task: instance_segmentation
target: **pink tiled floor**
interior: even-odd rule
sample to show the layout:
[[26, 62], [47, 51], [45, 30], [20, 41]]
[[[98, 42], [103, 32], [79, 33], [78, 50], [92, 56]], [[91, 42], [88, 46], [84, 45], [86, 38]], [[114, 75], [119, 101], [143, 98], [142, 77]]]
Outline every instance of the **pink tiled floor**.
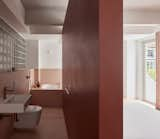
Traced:
[[39, 126], [35, 129], [31, 131], [17, 131], [15, 130], [11, 138], [12, 139], [68, 139], [67, 134], [64, 118], [63, 112], [62, 109], [48, 108], [44, 108], [42, 114], [41, 120]]

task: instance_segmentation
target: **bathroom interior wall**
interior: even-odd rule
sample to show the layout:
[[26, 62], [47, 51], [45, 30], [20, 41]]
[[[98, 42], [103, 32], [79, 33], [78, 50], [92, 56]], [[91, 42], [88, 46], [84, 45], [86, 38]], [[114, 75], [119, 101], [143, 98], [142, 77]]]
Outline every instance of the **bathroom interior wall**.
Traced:
[[31, 85], [33, 85], [35, 81], [39, 81], [42, 84], [55, 84], [59, 86], [61, 89], [62, 83], [62, 39], [61, 35], [53, 35], [52, 38], [54, 39], [47, 39], [41, 40], [43, 39], [35, 40], [28, 40], [27, 43], [29, 47], [28, 48], [28, 68], [32, 70], [30, 70], [31, 80]]
[[38, 66], [39, 61], [38, 57], [40, 56], [38, 56], [39, 46], [39, 41], [37, 40], [27, 40], [27, 69], [38, 69], [39, 65]]
[[[36, 55], [37, 61], [36, 59], [37, 66], [38, 67], [34, 66], [34, 72], [32, 69], [31, 74], [34, 78], [34, 80], [40, 80], [38, 81], [42, 84], [55, 84], [61, 87], [62, 83], [62, 40], [61, 35], [54, 35], [52, 41], [51, 39], [41, 40], [38, 41], [38, 47]], [[30, 59], [35, 58], [32, 55]], [[38, 54], [38, 58], [37, 58], [37, 54]], [[33, 80], [32, 82], [34, 82]], [[37, 62], [38, 61], [38, 64]]]
[[65, 21], [63, 33], [63, 87], [68, 89], [69, 93], [64, 95], [64, 111], [69, 135], [69, 139], [98, 139], [98, 106], [99, 74], [99, 49], [98, 42], [99, 44], [98, 37], [98, 0], [70, 0], [68, 9]]
[[[26, 78], [27, 75], [29, 75], [29, 71], [27, 70], [19, 70], [21, 71], [12, 72], [8, 72], [0, 73], [0, 96], [2, 96], [3, 90], [4, 87], [7, 86], [11, 86], [12, 88], [12, 82], [15, 81], [16, 89], [17, 93], [28, 93], [29, 91], [29, 82]], [[0, 119], [0, 138], [2, 139], [6, 139], [11, 135], [12, 127], [13, 127], [12, 124], [13, 122], [12, 117], [5, 117], [7, 118]]]
[[60, 88], [61, 90], [62, 86], [62, 70], [60, 69], [31, 69], [30, 72], [31, 80], [30, 84], [32, 85], [30, 86], [34, 85], [35, 81], [40, 81], [41, 84], [48, 84], [57, 85], [59, 89]]
[[128, 40], [127, 43], [127, 64], [126, 62], [127, 68], [127, 98], [129, 98], [134, 99], [136, 96], [136, 66], [137, 68], [136, 63], [136, 45], [137, 45], [135, 40]]
[[29, 82], [26, 78], [27, 75], [29, 75], [29, 71], [27, 70], [18, 70], [20, 71], [12, 72], [8, 72], [0, 73], [0, 93], [2, 96], [3, 90], [3, 89], [5, 86], [12, 87], [12, 84], [14, 80], [15, 82], [15, 86], [17, 93], [25, 93], [29, 92]]
[[39, 43], [39, 68], [42, 69], [62, 69], [62, 40], [61, 35], [53, 36], [53, 39], [51, 40], [47, 39], [49, 40], [40, 40]]
[[39, 69], [39, 80], [41, 84], [51, 84], [59, 86], [60, 89], [62, 85], [62, 70], [60, 69]]
[[144, 90], [145, 84], [144, 76], [145, 70], [145, 66], [144, 62], [145, 64], [144, 56], [144, 52], [145, 46], [143, 41], [141, 40], [137, 40], [136, 43], [136, 56], [137, 54], [136, 59], [136, 99], [143, 100], [144, 98], [144, 94], [145, 88]]
[[124, 40], [123, 43], [123, 97], [126, 98], [127, 96], [127, 40]]
[[52, 40], [40, 40], [39, 43], [39, 80], [41, 84], [55, 84], [61, 87], [62, 83], [62, 40], [61, 35], [55, 35]]
[[145, 72], [144, 65], [144, 46], [143, 39], [128, 39], [124, 41], [123, 48], [123, 87], [124, 85], [123, 93], [123, 97], [130, 99], [136, 99], [143, 100], [144, 94], [144, 70]]
[[[29, 82], [26, 78], [26, 76], [30, 75], [29, 74], [29, 72], [26, 68], [26, 70], [18, 70], [14, 72], [0, 72], [0, 95], [2, 98], [3, 90], [5, 86], [12, 87], [13, 83], [14, 80], [15, 82], [15, 88], [18, 94], [19, 93], [28, 93], [29, 91]], [[10, 134], [11, 136], [10, 132], [12, 128], [12, 117], [8, 117], [0, 119], [0, 138], [2, 139], [6, 139]], [[7, 30], [7, 27], [10, 29], [10, 27], [7, 26], [6, 27]]]

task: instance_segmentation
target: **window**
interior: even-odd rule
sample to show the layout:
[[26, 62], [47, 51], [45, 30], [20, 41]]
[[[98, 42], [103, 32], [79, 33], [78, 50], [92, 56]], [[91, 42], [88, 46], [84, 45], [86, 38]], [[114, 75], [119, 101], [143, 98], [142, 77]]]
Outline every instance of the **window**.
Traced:
[[145, 44], [145, 77], [144, 75], [145, 79], [145, 87], [144, 100], [149, 101], [147, 102], [154, 103], [155, 105], [156, 99], [156, 46], [155, 42], [150, 42]]

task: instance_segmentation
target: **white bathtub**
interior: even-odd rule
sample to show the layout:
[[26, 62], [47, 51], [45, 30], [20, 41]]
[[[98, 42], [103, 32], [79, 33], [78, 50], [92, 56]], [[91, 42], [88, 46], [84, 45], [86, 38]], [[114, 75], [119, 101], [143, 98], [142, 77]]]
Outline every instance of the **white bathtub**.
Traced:
[[55, 85], [51, 84], [42, 84], [41, 87], [42, 91], [43, 89], [46, 90], [54, 90], [59, 89], [59, 85], [53, 84]]

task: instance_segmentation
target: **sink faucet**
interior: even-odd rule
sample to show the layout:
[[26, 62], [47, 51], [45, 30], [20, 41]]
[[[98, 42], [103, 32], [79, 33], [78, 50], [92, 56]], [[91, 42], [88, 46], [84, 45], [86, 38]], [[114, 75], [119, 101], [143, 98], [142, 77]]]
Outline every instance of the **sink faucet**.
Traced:
[[7, 97], [7, 92], [15, 92], [15, 89], [7, 88], [9, 87], [4, 87], [3, 94], [3, 99], [6, 99]]
[[15, 88], [15, 82], [13, 80], [13, 86], [14, 87], [10, 88], [6, 86], [4, 87], [3, 92], [3, 99], [6, 99], [7, 97], [7, 92], [15, 92], [16, 91]]

